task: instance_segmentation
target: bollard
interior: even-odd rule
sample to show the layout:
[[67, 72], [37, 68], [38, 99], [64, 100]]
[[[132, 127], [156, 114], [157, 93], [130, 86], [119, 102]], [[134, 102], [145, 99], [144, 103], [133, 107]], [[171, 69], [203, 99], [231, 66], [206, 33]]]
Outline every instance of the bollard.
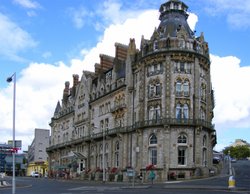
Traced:
[[229, 184], [228, 188], [230, 189], [234, 189], [235, 187], [235, 180], [234, 176], [230, 176], [228, 182], [228, 186]]

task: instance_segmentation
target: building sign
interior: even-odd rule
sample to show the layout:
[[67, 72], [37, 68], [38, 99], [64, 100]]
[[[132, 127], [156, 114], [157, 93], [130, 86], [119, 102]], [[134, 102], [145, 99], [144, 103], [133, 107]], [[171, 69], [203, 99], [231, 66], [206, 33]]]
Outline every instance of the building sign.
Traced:
[[[13, 147], [21, 149], [22, 147], [22, 141], [20, 140], [15, 140], [15, 146]], [[12, 146], [13, 144], [13, 140], [8, 140], [8, 145]]]

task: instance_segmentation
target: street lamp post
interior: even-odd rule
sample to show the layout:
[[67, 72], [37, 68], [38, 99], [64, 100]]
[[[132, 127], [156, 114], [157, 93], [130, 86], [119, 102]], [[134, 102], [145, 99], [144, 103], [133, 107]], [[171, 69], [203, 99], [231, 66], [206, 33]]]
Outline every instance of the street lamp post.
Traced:
[[13, 148], [12, 157], [13, 155], [12, 160], [13, 158], [12, 163], [13, 167], [12, 169], [13, 173], [12, 180], [12, 194], [15, 194], [16, 189], [15, 176], [15, 150], [16, 152], [15, 145], [15, 111], [16, 95], [16, 73], [14, 73], [14, 74], [7, 78], [7, 82], [9, 82], [9, 83], [13, 81], [14, 86], [13, 87], [13, 137], [12, 146]]
[[103, 145], [102, 156], [103, 160], [102, 158], [103, 162], [102, 161], [103, 168], [103, 183], [105, 183], [105, 131], [103, 127]]

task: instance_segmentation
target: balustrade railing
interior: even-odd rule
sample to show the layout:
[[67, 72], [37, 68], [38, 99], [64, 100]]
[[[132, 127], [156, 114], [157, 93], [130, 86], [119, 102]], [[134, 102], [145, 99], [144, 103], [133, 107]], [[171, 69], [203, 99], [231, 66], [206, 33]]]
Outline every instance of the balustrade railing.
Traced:
[[110, 129], [108, 129], [103, 132], [95, 133], [91, 134], [75, 139], [62, 143], [54, 145], [51, 146], [47, 148], [47, 151], [52, 151], [52, 150], [61, 148], [81, 143], [84, 141], [89, 141], [103, 138], [103, 136], [107, 136], [114, 135], [120, 133], [128, 133], [133, 131], [137, 129], [151, 127], [157, 126], [172, 125], [181, 125], [186, 126], [184, 125], [193, 126], [202, 126], [211, 130], [214, 130], [214, 125], [210, 122], [205, 121], [201, 119], [184, 119], [168, 118], [164, 118], [162, 119], [149, 120], [134, 122], [136, 123], [132, 126], [117, 127]]

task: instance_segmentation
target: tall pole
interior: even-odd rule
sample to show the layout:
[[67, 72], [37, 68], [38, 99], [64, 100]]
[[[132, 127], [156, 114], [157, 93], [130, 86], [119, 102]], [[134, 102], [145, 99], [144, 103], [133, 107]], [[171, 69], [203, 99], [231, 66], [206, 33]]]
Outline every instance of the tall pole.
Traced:
[[229, 174], [231, 177], [232, 173], [232, 166], [231, 161], [230, 150], [228, 151], [229, 159]]
[[13, 159], [12, 162], [13, 167], [12, 168], [12, 194], [15, 194], [16, 192], [15, 174], [15, 150], [16, 152], [15, 145], [16, 147], [15, 142], [15, 112], [16, 96], [16, 73], [14, 73], [11, 77], [7, 78], [7, 82], [11, 82], [13, 81], [13, 110], [13, 137], [12, 148], [13, 146], [12, 159]]
[[102, 156], [103, 160], [102, 158], [103, 162], [102, 163], [103, 171], [103, 183], [105, 183], [105, 131], [103, 127], [103, 145]]

